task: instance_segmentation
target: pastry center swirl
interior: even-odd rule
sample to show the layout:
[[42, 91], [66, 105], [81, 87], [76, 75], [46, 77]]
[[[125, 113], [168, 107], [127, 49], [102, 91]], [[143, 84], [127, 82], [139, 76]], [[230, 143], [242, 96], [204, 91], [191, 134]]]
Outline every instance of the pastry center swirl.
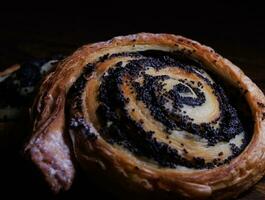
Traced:
[[88, 135], [93, 135], [93, 139], [100, 137], [110, 144], [114, 144], [136, 156], [140, 159], [145, 158], [145, 162], [153, 162], [162, 167], [176, 168], [183, 167], [196, 169], [211, 168], [227, 163], [241, 152], [247, 144], [246, 136], [235, 108], [230, 104], [229, 100], [221, 86], [213, 80], [209, 74], [201, 67], [201, 63], [185, 58], [180, 57], [176, 54], [159, 51], [148, 51], [144, 52], [121, 53], [102, 56], [97, 62], [89, 64], [70, 90], [69, 101], [71, 106], [70, 129], [85, 129]]

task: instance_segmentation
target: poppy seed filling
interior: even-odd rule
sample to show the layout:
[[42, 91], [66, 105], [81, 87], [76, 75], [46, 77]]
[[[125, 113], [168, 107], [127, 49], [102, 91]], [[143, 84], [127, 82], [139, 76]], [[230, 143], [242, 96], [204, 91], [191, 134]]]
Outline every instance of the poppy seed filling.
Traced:
[[[99, 58], [97, 62], [88, 64], [80, 76], [73, 85], [69, 91], [68, 96], [68, 104], [72, 108], [69, 120], [69, 124], [71, 130], [81, 129], [91, 139], [95, 140], [98, 137], [90, 130], [92, 125], [85, 122], [83, 116], [82, 97], [87, 81], [96, 69], [96, 65], [118, 57], [130, 57], [130, 60], [120, 61], [108, 69], [101, 78], [98, 90], [97, 101], [100, 103], [96, 110], [96, 115], [99, 120], [101, 128], [97, 130], [100, 136], [110, 143], [119, 145], [127, 149], [137, 156], [142, 156], [157, 162], [160, 166], [174, 168], [181, 166], [198, 169], [207, 168], [212, 168], [229, 162], [231, 159], [240, 154], [248, 143], [248, 132], [245, 132], [239, 119], [236, 109], [230, 104], [225, 92], [221, 86], [212, 80], [210, 76], [203, 70], [200, 62], [181, 56], [176, 52], [171, 53], [162, 51], [152, 50], [153, 51], [124, 52], [111, 55], [107, 54]], [[222, 159], [224, 152], [218, 152], [218, 156], [212, 159], [207, 161], [202, 157], [194, 155], [190, 158], [183, 156], [191, 154], [189, 148], [185, 148], [185, 144], [181, 143], [181, 151], [175, 148], [171, 144], [176, 134], [179, 138], [183, 131], [190, 137], [195, 138], [200, 138], [199, 142], [204, 141], [207, 147], [213, 147], [219, 144], [228, 143], [232, 154]], [[129, 110], [132, 100], [137, 104], [143, 104], [153, 120], [157, 121], [163, 129], [168, 141], [161, 140], [156, 137], [156, 130], [147, 130], [146, 119], [132, 117], [132, 113], [137, 113], [137, 107]], [[214, 116], [208, 118], [205, 123], [200, 117], [200, 108], [209, 102], [214, 105], [213, 112], [208, 112]], [[131, 95], [125, 94], [127, 90], [123, 89], [127, 87]], [[236, 138], [240, 138], [240, 142], [236, 143]]]

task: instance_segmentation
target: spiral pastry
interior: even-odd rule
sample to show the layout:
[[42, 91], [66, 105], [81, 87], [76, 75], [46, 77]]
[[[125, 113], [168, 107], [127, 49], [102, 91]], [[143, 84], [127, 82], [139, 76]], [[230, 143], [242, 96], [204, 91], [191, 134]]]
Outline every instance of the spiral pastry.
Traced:
[[[134, 195], [163, 198], [206, 199], [210, 198], [221, 199], [237, 196], [256, 182], [264, 175], [264, 156], [264, 94], [246, 77], [241, 70], [209, 48], [183, 37], [165, 34], [151, 34], [143, 33], [121, 37], [117, 37], [110, 41], [84, 46], [62, 62], [54, 72], [46, 78], [37, 97], [33, 110], [34, 122], [33, 135], [27, 147], [32, 159], [39, 167], [54, 190], [67, 189], [71, 185], [75, 170], [72, 164], [73, 157], [92, 175], [109, 183], [125, 191], [131, 191]], [[71, 147], [63, 140], [69, 133], [75, 156], [71, 157]], [[241, 103], [237, 103], [239, 98]]]

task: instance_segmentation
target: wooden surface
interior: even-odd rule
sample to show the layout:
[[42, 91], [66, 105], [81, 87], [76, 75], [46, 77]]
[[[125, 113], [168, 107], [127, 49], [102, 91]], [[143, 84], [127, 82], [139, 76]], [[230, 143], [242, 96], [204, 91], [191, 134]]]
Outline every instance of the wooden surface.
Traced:
[[[235, 9], [228, 9], [225, 5], [211, 10], [200, 10], [203, 14], [190, 14], [184, 17], [184, 11], [168, 13], [162, 18], [159, 14], [152, 16], [143, 14], [136, 18], [130, 17], [130, 13], [122, 12], [115, 16], [111, 16], [91, 13], [89, 11], [71, 14], [54, 10], [45, 10], [29, 12], [15, 10], [6, 10], [0, 14], [0, 69], [11, 64], [22, 62], [28, 59], [46, 57], [58, 53], [69, 54], [83, 44], [109, 39], [113, 36], [145, 31], [150, 32], [164, 32], [178, 34], [189, 37], [213, 48], [219, 53], [233, 62], [237, 65], [265, 92], [265, 23], [263, 19], [264, 14], [260, 14], [261, 10], [247, 6], [240, 8], [238, 12], [234, 13]], [[19, 142], [9, 141], [7, 145], [1, 149], [1, 162], [0, 171], [3, 185], [5, 186], [0, 189], [11, 197], [19, 194], [21, 198], [30, 198], [40, 194], [42, 198], [51, 199], [71, 199], [77, 195], [82, 196], [87, 196], [96, 195], [99, 199], [108, 196], [108, 199], [114, 199], [112, 196], [101, 191], [88, 180], [82, 173], [78, 174], [78, 178], [73, 187], [69, 192], [55, 196], [50, 193], [39, 174], [22, 156], [21, 149], [24, 137]], [[265, 178], [248, 191], [241, 195], [240, 200], [265, 200]], [[23, 134], [20, 129], [15, 132], [10, 135]], [[217, 16], [216, 13], [223, 13]]]

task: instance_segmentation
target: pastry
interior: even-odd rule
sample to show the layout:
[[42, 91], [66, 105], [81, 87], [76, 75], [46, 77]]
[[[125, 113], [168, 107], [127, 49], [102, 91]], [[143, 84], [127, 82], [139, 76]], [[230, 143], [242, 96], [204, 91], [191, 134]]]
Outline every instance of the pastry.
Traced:
[[[0, 103], [0, 131], [1, 143], [0, 147], [10, 144], [11, 141], [18, 141], [21, 135], [22, 138], [26, 137], [22, 133], [18, 135], [21, 129], [20, 128], [26, 129], [25, 126], [29, 121], [29, 109], [32, 104], [34, 98], [37, 91], [38, 86], [43, 76], [47, 75], [54, 67], [57, 63], [59, 59], [63, 59], [61, 55], [57, 55], [47, 59], [38, 59], [30, 60], [21, 64], [16, 64], [11, 66], [0, 72], [0, 96], [1, 94]], [[8, 142], [5, 142], [7, 138]]]
[[31, 106], [34, 95], [35, 89], [42, 77], [46, 75], [55, 65], [62, 56], [58, 56], [48, 59], [41, 59], [31, 60], [27, 62], [20, 64], [16, 64], [9, 67], [3, 71], [0, 72], [0, 92], [2, 97], [0, 101], [0, 121], [11, 121], [17, 119], [20, 111], [18, 111], [24, 107], [28, 107]]
[[265, 127], [265, 98], [260, 89], [236, 66], [207, 47], [184, 37], [167, 34], [140, 33], [133, 35], [118, 37], [108, 41], [83, 46], [59, 64], [54, 72], [50, 73], [43, 82], [32, 109], [33, 125], [33, 134], [26, 147], [27, 153], [42, 172], [53, 190], [58, 192], [70, 188], [75, 174], [74, 160], [102, 185], [112, 186], [114, 191], [125, 191], [138, 198], [189, 199], [225, 199], [235, 197], [252, 186], [264, 175], [265, 165], [264, 145]]

